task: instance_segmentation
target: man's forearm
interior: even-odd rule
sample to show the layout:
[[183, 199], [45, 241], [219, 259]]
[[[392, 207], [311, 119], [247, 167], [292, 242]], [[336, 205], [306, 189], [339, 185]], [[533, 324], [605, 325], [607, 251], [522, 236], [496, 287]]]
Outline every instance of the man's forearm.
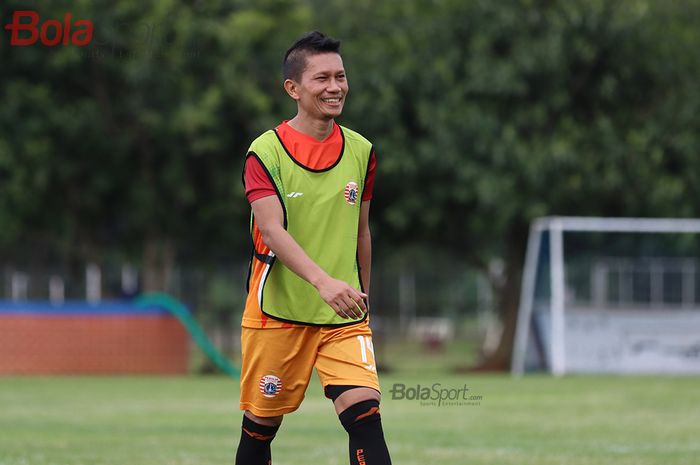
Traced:
[[286, 267], [316, 288], [323, 279], [328, 277], [327, 273], [307, 255], [303, 249], [285, 229], [280, 226], [269, 231], [263, 232], [263, 242], [270, 248]]
[[366, 310], [365, 299], [367, 295], [344, 282], [329, 275], [307, 255], [303, 249], [285, 229], [280, 226], [274, 226], [266, 230], [261, 230], [264, 242], [275, 254], [286, 267], [316, 288], [321, 298], [340, 316], [344, 318], [361, 318]]

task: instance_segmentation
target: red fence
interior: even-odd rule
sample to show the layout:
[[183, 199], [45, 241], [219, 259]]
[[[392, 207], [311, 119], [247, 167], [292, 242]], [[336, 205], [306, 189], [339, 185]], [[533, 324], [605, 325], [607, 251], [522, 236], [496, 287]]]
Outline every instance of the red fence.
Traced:
[[176, 318], [161, 309], [141, 309], [122, 303], [104, 303], [94, 306], [83, 303], [67, 303], [57, 308], [45, 303], [16, 303], [0, 302], [0, 375], [23, 374], [186, 374], [188, 366], [189, 337]]

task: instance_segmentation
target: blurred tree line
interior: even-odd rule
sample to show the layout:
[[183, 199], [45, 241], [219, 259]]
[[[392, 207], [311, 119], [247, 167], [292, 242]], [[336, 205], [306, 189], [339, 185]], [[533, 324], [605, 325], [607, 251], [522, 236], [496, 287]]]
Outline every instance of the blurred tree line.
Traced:
[[281, 88], [281, 58], [287, 47], [304, 32], [316, 28], [340, 39], [351, 90], [341, 123], [366, 134], [378, 147], [378, 177], [372, 217], [376, 256], [389, 257], [409, 245], [440, 252], [489, 274], [505, 327], [502, 343], [481, 368], [503, 368], [509, 361], [528, 226], [533, 218], [545, 215], [700, 217], [700, 106], [699, 1], [607, 0], [512, 0], [492, 2], [462, 0], [375, 2], [368, 0], [124, 1], [80, 1], [5, 1], [0, 6], [0, 23], [8, 24], [14, 10], [35, 9], [43, 19], [62, 19], [65, 12], [95, 21], [94, 41], [85, 47], [9, 47], [9, 32], [0, 29], [0, 253], [5, 261], [95, 261], [109, 254], [140, 262], [148, 272], [146, 288], [161, 286], [174, 264], [241, 259], [248, 254], [247, 214], [240, 173], [248, 144], [259, 133], [294, 115], [294, 107]]

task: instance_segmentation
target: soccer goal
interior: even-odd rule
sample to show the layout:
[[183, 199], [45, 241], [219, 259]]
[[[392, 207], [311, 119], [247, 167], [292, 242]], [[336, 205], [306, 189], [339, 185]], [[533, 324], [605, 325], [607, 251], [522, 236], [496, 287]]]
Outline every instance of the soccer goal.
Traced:
[[526, 257], [513, 354], [512, 372], [517, 375], [529, 371], [549, 371], [555, 375], [570, 373], [655, 373], [700, 374], [700, 219], [546, 217], [536, 220], [531, 226]]

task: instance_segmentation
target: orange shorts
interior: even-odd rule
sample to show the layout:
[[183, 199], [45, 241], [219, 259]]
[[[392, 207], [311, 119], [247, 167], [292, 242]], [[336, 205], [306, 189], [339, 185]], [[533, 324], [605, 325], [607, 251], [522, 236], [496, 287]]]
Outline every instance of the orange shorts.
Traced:
[[242, 328], [242, 362], [240, 408], [261, 417], [277, 416], [295, 411], [301, 405], [314, 366], [324, 388], [329, 385], [357, 385], [380, 390], [377, 374], [370, 329], [367, 320], [356, 325], [337, 327], [299, 326], [284, 328]]

